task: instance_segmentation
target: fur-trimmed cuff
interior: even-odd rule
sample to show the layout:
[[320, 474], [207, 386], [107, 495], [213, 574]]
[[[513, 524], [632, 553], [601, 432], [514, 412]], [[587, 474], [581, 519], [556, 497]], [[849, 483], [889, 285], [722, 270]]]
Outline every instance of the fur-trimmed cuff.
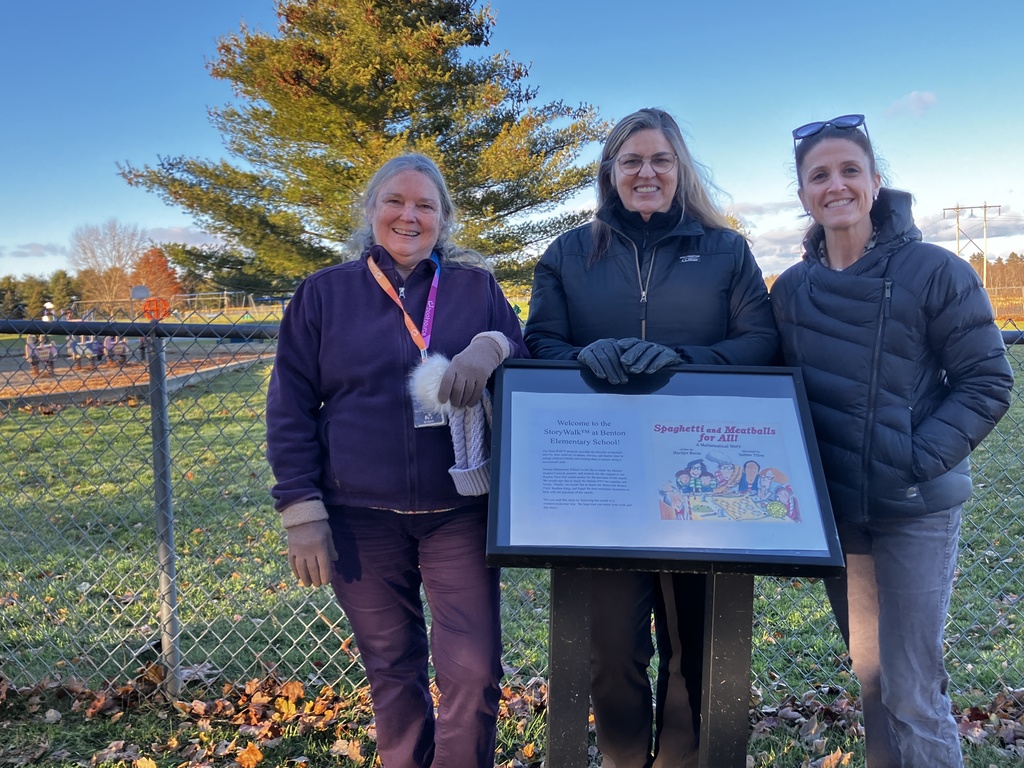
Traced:
[[286, 529], [311, 522], [328, 520], [328, 514], [322, 499], [312, 499], [298, 502], [287, 507], [282, 513], [282, 525]]
[[508, 359], [511, 353], [511, 344], [507, 337], [499, 331], [488, 331], [476, 334], [471, 341], [471, 343], [481, 338], [486, 338], [495, 342], [498, 346], [503, 360]]
[[438, 393], [441, 380], [451, 361], [443, 355], [436, 353], [431, 353], [420, 365], [415, 365], [410, 373], [408, 381], [409, 391], [420, 405], [430, 412], [441, 413], [448, 415], [453, 411], [450, 402], [440, 403], [438, 399]]
[[480, 465], [466, 469], [460, 469], [454, 466], [449, 469], [449, 473], [459, 494], [465, 496], [479, 496], [489, 493], [489, 479], [490, 459], [487, 459]]

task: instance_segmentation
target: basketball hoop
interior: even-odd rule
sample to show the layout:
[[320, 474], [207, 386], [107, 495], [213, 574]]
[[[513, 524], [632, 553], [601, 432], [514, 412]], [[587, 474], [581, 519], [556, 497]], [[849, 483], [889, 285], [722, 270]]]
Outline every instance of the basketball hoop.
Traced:
[[157, 321], [162, 320], [170, 315], [170, 304], [166, 299], [160, 298], [147, 298], [143, 303], [142, 307], [143, 315], [148, 319]]

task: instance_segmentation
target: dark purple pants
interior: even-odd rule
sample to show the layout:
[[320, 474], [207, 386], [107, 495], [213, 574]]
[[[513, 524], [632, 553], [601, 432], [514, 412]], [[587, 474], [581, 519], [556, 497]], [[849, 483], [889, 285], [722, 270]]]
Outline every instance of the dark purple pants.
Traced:
[[[374, 509], [329, 507], [330, 521], [338, 556], [331, 581], [335, 594], [352, 627], [370, 685], [377, 729], [377, 750], [385, 768], [490, 768], [494, 763], [497, 712], [500, 698], [501, 650], [499, 571], [485, 567], [486, 503], [448, 512], [406, 515]], [[427, 630], [420, 590], [422, 584], [431, 616], [429, 652], [441, 696], [435, 717], [429, 686]]]

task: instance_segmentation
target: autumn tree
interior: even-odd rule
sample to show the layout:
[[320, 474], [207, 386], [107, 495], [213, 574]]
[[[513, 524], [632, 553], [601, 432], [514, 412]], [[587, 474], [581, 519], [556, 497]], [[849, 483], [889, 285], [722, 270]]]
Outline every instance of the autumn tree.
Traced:
[[126, 300], [129, 296], [131, 272], [146, 246], [146, 234], [135, 225], [123, 224], [112, 218], [102, 225], [88, 225], [77, 228], [72, 235], [72, 246], [68, 261], [77, 270], [84, 300], [112, 304]]
[[130, 276], [131, 285], [145, 285], [149, 290], [151, 296], [164, 298], [168, 300], [183, 292], [176, 272], [171, 265], [163, 249], [155, 246], [146, 250], [139, 258]]
[[228, 242], [226, 249], [178, 249], [191, 255], [192, 268], [216, 270], [230, 260], [241, 260], [240, 280], [294, 280], [339, 259], [339, 251], [358, 222], [354, 202], [371, 174], [388, 158], [407, 151], [423, 152], [439, 163], [462, 215], [461, 242], [490, 256], [513, 254], [586, 220], [588, 212], [555, 213], [555, 209], [593, 182], [595, 165], [578, 163], [582, 147], [602, 137], [607, 127], [589, 104], [539, 103], [537, 89], [527, 83], [529, 68], [502, 51], [485, 56], [477, 52], [488, 46], [495, 21], [488, 7], [476, 8], [473, 0], [277, 0], [278, 31], [273, 35], [244, 26], [222, 40], [209, 72], [233, 85], [238, 102], [209, 112], [234, 161], [216, 161], [185, 157], [160, 158], [155, 166], [122, 165], [120, 172], [130, 184], [145, 188], [190, 212], [200, 226]]

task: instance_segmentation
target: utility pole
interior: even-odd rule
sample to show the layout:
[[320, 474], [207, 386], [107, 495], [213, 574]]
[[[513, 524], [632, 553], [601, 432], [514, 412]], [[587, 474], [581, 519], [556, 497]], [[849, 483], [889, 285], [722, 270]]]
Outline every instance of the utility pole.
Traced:
[[[980, 206], [960, 206], [958, 203], [955, 207], [943, 208], [944, 218], [946, 218], [946, 212], [954, 211], [956, 218], [956, 238], [957, 256], [961, 255], [960, 236], [962, 231], [960, 227], [960, 211], [966, 211], [971, 212], [974, 210], [979, 209], [983, 211], [983, 239], [984, 245], [981, 249], [983, 256], [983, 268], [982, 273], [983, 287], [987, 289], [987, 266], [988, 262], [987, 239], [987, 213], [989, 209], [995, 209], [998, 215], [1001, 210], [1001, 205], [989, 205], [986, 203]], [[964, 232], [965, 237], [978, 249], [978, 245]]]

